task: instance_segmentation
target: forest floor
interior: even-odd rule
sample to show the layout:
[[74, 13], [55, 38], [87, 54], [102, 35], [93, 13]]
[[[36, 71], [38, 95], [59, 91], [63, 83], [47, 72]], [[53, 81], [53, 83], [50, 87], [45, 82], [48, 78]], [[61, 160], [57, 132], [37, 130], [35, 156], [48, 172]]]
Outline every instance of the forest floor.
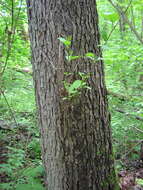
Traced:
[[120, 171], [119, 171], [118, 175], [120, 180], [120, 184], [121, 190], [143, 190], [143, 162], [142, 162], [138, 160], [135, 160], [127, 163], [131, 164], [129, 165], [128, 169], [123, 169]]
[[[119, 182], [121, 190], [143, 190], [143, 160], [135, 159], [137, 160], [131, 160], [128, 158], [125, 159], [121, 161], [124, 166], [122, 169], [118, 170]], [[0, 164], [4, 166], [5, 167], [11, 166], [9, 165], [8, 164], [8, 159], [9, 152], [8, 147], [12, 146], [16, 146], [15, 145], [14, 143], [21, 144], [22, 147], [25, 141], [27, 141], [27, 137], [29, 142], [32, 137], [32, 134], [29, 135], [28, 131], [26, 130], [17, 130], [14, 132], [12, 132], [8, 125], [4, 125], [6, 124], [2, 125], [1, 124], [0, 128], [3, 134], [5, 134], [3, 137], [0, 142], [0, 148], [1, 146], [0, 153]], [[9, 169], [4, 168], [4, 171], [1, 170], [0, 175], [0, 183], [10, 183], [12, 179], [8, 174], [8, 172], [5, 172]], [[27, 159], [34, 157], [34, 155], [29, 155], [29, 151], [26, 151], [25, 159], [29, 160]], [[25, 164], [20, 167], [16, 168], [16, 170], [22, 170], [20, 169], [28, 166]], [[44, 178], [44, 173], [43, 176], [38, 176], [38, 177], [42, 183], [43, 184], [44, 179], [40, 179], [43, 178]], [[117, 161], [120, 162], [120, 159]], [[15, 179], [16, 181], [18, 180], [16, 179]], [[6, 137], [7, 135], [7, 139]]]

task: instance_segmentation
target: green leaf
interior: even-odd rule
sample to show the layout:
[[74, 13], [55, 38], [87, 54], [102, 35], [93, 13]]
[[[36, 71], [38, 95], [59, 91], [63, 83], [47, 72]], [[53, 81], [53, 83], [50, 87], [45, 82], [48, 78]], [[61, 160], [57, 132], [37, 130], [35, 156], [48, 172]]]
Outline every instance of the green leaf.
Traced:
[[64, 81], [64, 86], [67, 91], [69, 90], [69, 86], [70, 84]]
[[108, 35], [107, 30], [103, 30], [102, 32], [101, 30], [101, 35], [105, 42], [108, 38]]
[[102, 13], [102, 16], [106, 19], [112, 22], [114, 22], [118, 20], [119, 18], [119, 16], [117, 12], [106, 12]]
[[61, 42], [66, 46], [70, 46], [71, 45], [71, 41], [61, 37], [57, 39], [61, 40], [59, 41]]
[[79, 76], [83, 79], [81, 80], [84, 81], [89, 78], [89, 74], [84, 73], [82, 72], [78, 72]]
[[143, 179], [138, 179], [136, 180], [137, 184], [142, 185], [143, 185]]
[[91, 90], [91, 87], [87, 86], [85, 86], [85, 88]]
[[41, 174], [42, 174], [43, 170], [44, 171], [42, 166], [40, 165], [38, 166], [34, 168], [35, 167], [30, 167], [26, 169], [25, 170], [23, 173], [24, 176], [31, 177], [36, 177]]
[[75, 60], [81, 57], [82, 56], [66, 56], [66, 59], [69, 61]]
[[89, 52], [85, 54], [85, 57], [89, 58], [93, 60], [95, 60], [96, 57], [97, 59], [97, 57], [94, 53], [90, 52]]
[[71, 86], [72, 88], [76, 89], [80, 87], [82, 83], [82, 81], [80, 80], [75, 80]]
[[143, 179], [137, 179], [136, 181], [138, 185], [139, 185], [143, 186]]
[[70, 94], [71, 93], [76, 93], [78, 88], [80, 88], [82, 85], [82, 80], [75, 80], [71, 85], [68, 90]]

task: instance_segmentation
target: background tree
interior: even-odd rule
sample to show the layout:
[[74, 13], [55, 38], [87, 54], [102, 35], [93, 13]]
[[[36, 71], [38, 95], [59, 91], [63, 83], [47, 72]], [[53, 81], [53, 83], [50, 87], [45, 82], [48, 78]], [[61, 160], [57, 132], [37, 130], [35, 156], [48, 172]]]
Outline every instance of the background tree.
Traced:
[[[95, 0], [85, 0], [79, 1], [63, 0], [59, 1], [55, 0], [38, 1], [40, 0], [31, 1], [27, 0], [30, 36], [32, 52], [32, 63], [33, 67], [36, 96], [36, 100], [38, 108], [42, 140], [42, 152], [43, 160], [46, 171], [46, 181], [48, 190], [62, 190], [66, 189], [75, 190], [91, 189], [106, 190], [114, 190], [118, 188], [114, 169], [114, 160], [112, 151], [110, 125], [110, 117], [108, 111], [107, 98], [107, 94], [104, 82], [104, 78], [103, 63], [101, 59], [97, 59], [102, 57], [101, 53], [99, 40], [98, 19]], [[59, 37], [65, 37], [60, 39], [69, 49], [63, 47], [58, 39]], [[83, 81], [82, 76], [86, 76], [86, 83], [84, 80], [84, 87], [80, 85]], [[65, 56], [68, 51], [68, 60], [65, 59]], [[65, 38], [70, 36], [71, 40], [65, 40]], [[71, 85], [73, 88], [73, 94], [70, 90]], [[75, 59], [75, 56], [80, 56], [79, 59]], [[69, 63], [69, 58], [74, 59]]]

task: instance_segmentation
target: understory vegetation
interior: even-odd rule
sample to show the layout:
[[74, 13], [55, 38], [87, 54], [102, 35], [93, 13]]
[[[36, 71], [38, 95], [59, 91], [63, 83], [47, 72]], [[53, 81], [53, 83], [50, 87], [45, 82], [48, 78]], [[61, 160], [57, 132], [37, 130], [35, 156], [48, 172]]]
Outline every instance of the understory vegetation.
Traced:
[[[0, 139], [0, 144], [1, 148], [0, 153], [0, 161], [1, 165], [0, 172], [1, 182], [0, 189], [7, 190], [44, 190], [44, 170], [42, 166], [40, 144], [40, 139], [34, 94], [34, 90], [32, 78], [32, 67], [30, 63], [30, 48], [25, 1], [19, 0], [15, 1], [7, 0], [0, 0]], [[102, 48], [105, 67], [106, 83], [109, 103], [109, 107], [111, 114], [111, 122], [115, 160], [117, 171], [140, 169], [143, 165], [143, 76], [143, 0], [122, 0], [118, 1], [102, 0], [98, 0], [98, 8]], [[143, 185], [143, 174], [141, 179], [135, 181], [136, 184]], [[79, 85], [83, 85], [82, 80]]]

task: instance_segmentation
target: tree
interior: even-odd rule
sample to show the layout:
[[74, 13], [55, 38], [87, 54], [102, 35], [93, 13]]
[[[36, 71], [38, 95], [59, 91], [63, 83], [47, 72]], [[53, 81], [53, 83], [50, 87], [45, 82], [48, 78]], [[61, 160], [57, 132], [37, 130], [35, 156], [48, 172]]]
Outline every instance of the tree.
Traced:
[[[44, 165], [46, 172], [46, 182], [48, 190], [109, 190], [114, 190], [118, 189], [114, 168], [114, 160], [112, 150], [110, 124], [110, 115], [108, 111], [107, 96], [104, 80], [104, 75], [102, 57], [100, 46], [100, 38], [98, 26], [98, 18], [95, 0], [78, 0], [74, 1], [68, 0], [37, 0], [33, 1], [27, 0], [29, 27], [32, 55], [32, 60], [36, 99], [38, 111], [42, 143], [42, 156]], [[66, 47], [60, 42], [58, 38], [66, 45]], [[72, 60], [69, 62], [70, 57]]]

